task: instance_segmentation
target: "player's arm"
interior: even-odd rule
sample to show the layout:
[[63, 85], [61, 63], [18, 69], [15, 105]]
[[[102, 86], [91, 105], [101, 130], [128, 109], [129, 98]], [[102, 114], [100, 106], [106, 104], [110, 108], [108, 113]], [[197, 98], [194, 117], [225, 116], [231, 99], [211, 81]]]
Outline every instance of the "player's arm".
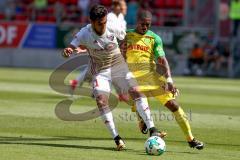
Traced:
[[69, 45], [69, 46], [63, 49], [62, 56], [66, 58], [70, 57], [70, 55], [74, 53], [75, 51], [75, 53], [79, 53], [86, 52], [86, 48], [83, 43], [83, 37], [84, 33], [83, 32], [85, 31], [81, 30], [79, 31], [81, 32], [79, 32], [75, 35], [73, 39]]
[[155, 37], [154, 52], [155, 56], [157, 61], [158, 67], [161, 71], [161, 74], [165, 77], [167, 82], [165, 88], [167, 90], [171, 92], [175, 95], [177, 94], [177, 89], [174, 85], [169, 64], [167, 58], [166, 60], [164, 49], [163, 51], [163, 46], [161, 38], [158, 36]]
[[159, 57], [157, 60], [159, 65], [163, 68], [164, 72], [163, 76], [166, 78], [166, 82], [167, 82], [164, 89], [168, 91], [173, 92], [171, 93], [175, 96], [178, 96], [179, 95], [179, 91], [175, 86], [173, 82], [173, 80], [171, 76], [171, 72], [168, 61], [167, 60], [165, 56], [161, 56], [163, 57]]
[[66, 58], [70, 57], [71, 54], [73, 54], [74, 50], [78, 49], [74, 46], [70, 44], [68, 47], [64, 48], [62, 52], [62, 56]]
[[119, 46], [121, 51], [121, 53], [125, 60], [126, 60], [127, 44], [126, 36], [124, 40], [123, 38], [123, 40], [119, 42]]
[[72, 54], [75, 52], [77, 54], [86, 53], [87, 51], [85, 46], [81, 45], [78, 47], [76, 47], [70, 44], [68, 47], [64, 48], [63, 53], [62, 51], [62, 56], [66, 58], [67, 58]]

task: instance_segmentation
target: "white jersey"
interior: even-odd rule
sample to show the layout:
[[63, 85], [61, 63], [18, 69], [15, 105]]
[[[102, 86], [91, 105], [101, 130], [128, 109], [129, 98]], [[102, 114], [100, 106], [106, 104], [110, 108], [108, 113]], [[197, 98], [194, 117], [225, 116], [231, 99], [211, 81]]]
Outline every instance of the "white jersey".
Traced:
[[88, 25], [84, 27], [78, 32], [70, 44], [76, 47], [80, 45], [84, 45], [87, 49], [90, 57], [91, 62], [92, 72], [94, 74], [104, 69], [110, 68], [112, 66], [124, 62], [124, 59], [121, 54], [118, 44], [117, 39], [122, 40], [125, 38], [126, 32], [117, 28], [110, 28], [108, 24], [106, 30], [104, 34], [100, 36], [97, 35], [90, 24], [88, 24]]
[[107, 22], [111, 29], [112, 28], [119, 28], [119, 30], [123, 30], [125, 31], [127, 27], [126, 26], [127, 24], [122, 13], [121, 12], [118, 16], [112, 12], [110, 12], [107, 16]]

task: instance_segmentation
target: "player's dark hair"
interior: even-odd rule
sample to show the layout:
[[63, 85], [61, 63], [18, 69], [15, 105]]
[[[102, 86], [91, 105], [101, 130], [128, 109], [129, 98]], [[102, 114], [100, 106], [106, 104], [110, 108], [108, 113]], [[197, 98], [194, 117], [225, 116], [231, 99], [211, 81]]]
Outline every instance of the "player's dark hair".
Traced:
[[92, 21], [99, 20], [107, 15], [108, 13], [107, 9], [105, 7], [101, 5], [96, 5], [92, 6], [89, 13], [90, 17], [90, 18]]
[[150, 11], [146, 10], [140, 10], [137, 16], [138, 21], [139, 20], [144, 19], [152, 19], [152, 13]]

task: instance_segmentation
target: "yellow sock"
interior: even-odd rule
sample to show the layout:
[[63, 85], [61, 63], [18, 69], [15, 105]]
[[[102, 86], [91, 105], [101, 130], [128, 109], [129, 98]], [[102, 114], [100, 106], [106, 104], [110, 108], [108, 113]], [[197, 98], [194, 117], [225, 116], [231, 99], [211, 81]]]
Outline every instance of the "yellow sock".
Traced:
[[136, 106], [134, 104], [132, 107], [131, 105], [131, 110], [132, 112], [136, 112]]
[[186, 115], [181, 107], [179, 107], [179, 109], [177, 111], [173, 112], [173, 113], [178, 124], [182, 130], [184, 134], [186, 137], [187, 141], [190, 141], [194, 139], [192, 138], [194, 138], [192, 134], [190, 125]]

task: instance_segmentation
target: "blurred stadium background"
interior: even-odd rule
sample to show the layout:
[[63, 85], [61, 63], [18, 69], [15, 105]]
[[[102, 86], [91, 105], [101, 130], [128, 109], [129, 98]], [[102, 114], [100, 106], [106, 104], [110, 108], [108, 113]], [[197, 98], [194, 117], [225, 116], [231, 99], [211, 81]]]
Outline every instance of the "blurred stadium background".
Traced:
[[[156, 32], [162, 37], [167, 55], [170, 62], [174, 75], [180, 75], [214, 76], [227, 77], [240, 77], [240, 59], [239, 38], [240, 35], [232, 32], [234, 27], [238, 27], [233, 22], [239, 22], [240, 16], [235, 20], [231, 15], [231, 0], [131, 0], [127, 0], [127, 6], [128, 8], [126, 18], [128, 24], [128, 28], [132, 28], [136, 22], [136, 14], [141, 9], [149, 9], [154, 14], [153, 19], [152, 30]], [[89, 7], [96, 3], [100, 3], [111, 9], [111, 0], [0, 0], [0, 66], [11, 67], [21, 67], [54, 68], [65, 60], [59, 54], [61, 48], [65, 47], [78, 29], [88, 23], [87, 15]], [[193, 57], [200, 59], [200, 63], [193, 61], [188, 57]]]
[[[111, 0], [0, 0], [0, 160], [24, 160], [28, 159], [45, 160], [55, 159], [62, 160], [76, 159], [95, 160], [129, 159], [127, 160], [146, 159], [159, 160], [160, 157], [149, 157], [145, 154], [143, 146], [146, 136], [138, 132], [135, 114], [130, 111], [129, 106], [123, 103], [114, 110], [114, 116], [119, 130], [126, 141], [127, 150], [123, 152], [113, 152], [114, 144], [100, 118], [82, 122], [74, 121], [63, 121], [57, 118], [54, 112], [56, 104], [70, 96], [54, 92], [49, 85], [49, 78], [55, 68], [66, 61], [61, 55], [61, 49], [67, 45], [77, 31], [88, 22], [87, 13], [90, 6], [96, 3], [101, 3], [111, 9]], [[167, 56], [174, 74], [174, 81], [180, 92], [178, 100], [190, 118], [192, 129], [197, 138], [206, 143], [206, 149], [199, 151], [190, 149], [174, 119], [170, 119], [172, 115], [166, 108], [160, 106], [156, 100], [150, 100], [151, 111], [156, 115], [155, 121], [156, 126], [168, 132], [168, 137], [166, 138], [167, 152], [160, 159], [184, 160], [189, 159], [200, 160], [204, 159], [211, 160], [227, 159], [232, 160], [239, 160], [240, 106], [240, 81], [236, 78], [240, 77], [240, 37], [238, 24], [240, 20], [240, 2], [227, 0], [127, 0], [128, 9], [126, 17], [128, 28], [132, 28], [136, 22], [135, 16], [140, 9], [145, 8], [150, 9], [154, 15], [152, 29], [162, 37]], [[81, 113], [97, 107], [95, 101], [90, 97], [76, 97], [70, 111], [74, 113]], [[76, 77], [78, 73], [73, 73], [67, 77], [65, 82]], [[199, 59], [197, 63], [188, 57]], [[160, 113], [164, 115], [165, 119], [161, 120]], [[190, 77], [184, 75], [198, 76]], [[231, 11], [235, 10], [235, 14]]]

